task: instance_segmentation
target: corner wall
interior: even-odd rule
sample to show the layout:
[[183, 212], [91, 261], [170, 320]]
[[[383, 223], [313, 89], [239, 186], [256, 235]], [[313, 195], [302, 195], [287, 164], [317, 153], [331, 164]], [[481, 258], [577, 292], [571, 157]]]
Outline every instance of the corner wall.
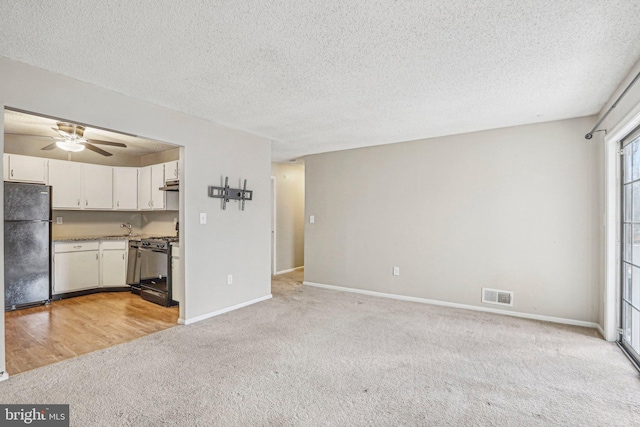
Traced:
[[304, 221], [305, 173], [303, 164], [292, 164], [272, 163], [271, 174], [275, 178], [276, 188], [276, 272], [283, 271], [303, 266], [304, 262]]
[[[181, 150], [181, 188], [180, 235], [182, 239], [180, 254], [184, 267], [186, 303], [181, 313], [186, 321], [270, 295], [270, 140], [220, 126], [211, 122], [151, 104], [18, 62], [0, 58], [0, 106], [6, 106], [134, 134], [148, 138], [184, 146]], [[230, 185], [236, 184], [242, 179], [248, 179], [248, 188], [254, 191], [254, 200], [247, 203], [246, 211], [239, 211], [237, 203], [231, 202], [226, 211], [221, 209], [219, 200], [207, 197], [207, 186], [220, 184], [225, 176], [229, 176]], [[4, 370], [4, 315], [0, 319], [0, 370]], [[199, 223], [199, 213], [207, 213], [208, 219], [206, 226]], [[234, 285], [227, 285], [227, 274], [234, 274]], [[4, 281], [0, 277], [0, 299], [4, 294]], [[2, 244], [0, 244], [0, 264], [4, 258]], [[5, 139], [0, 135], [0, 149]]]
[[[311, 282], [489, 308], [504, 307], [481, 303], [481, 287], [515, 291], [512, 311], [589, 322], [598, 321], [600, 264], [599, 260], [602, 226], [598, 144], [584, 140], [584, 135], [595, 123], [595, 117], [581, 118], [316, 155], [306, 158], [305, 280]], [[400, 276], [392, 276], [393, 266], [400, 266]], [[308, 215], [315, 215], [315, 224], [308, 224]]]
[[[598, 142], [601, 147], [601, 163], [600, 168], [602, 172], [601, 187], [601, 193], [604, 200], [602, 211], [605, 221], [605, 231], [602, 241], [602, 253], [601, 257], [602, 269], [601, 285], [599, 291], [601, 298], [598, 323], [603, 330], [606, 339], [611, 341], [618, 340], [619, 336], [617, 329], [620, 325], [620, 289], [621, 285], [620, 270], [620, 245], [619, 241], [620, 225], [620, 185], [618, 181], [620, 165], [618, 151], [620, 139], [625, 137], [636, 126], [640, 123], [640, 82], [636, 82], [598, 128], [602, 131], [593, 133], [593, 140]], [[602, 117], [618, 98], [640, 71], [640, 62], [637, 62], [604, 105], [598, 117]]]

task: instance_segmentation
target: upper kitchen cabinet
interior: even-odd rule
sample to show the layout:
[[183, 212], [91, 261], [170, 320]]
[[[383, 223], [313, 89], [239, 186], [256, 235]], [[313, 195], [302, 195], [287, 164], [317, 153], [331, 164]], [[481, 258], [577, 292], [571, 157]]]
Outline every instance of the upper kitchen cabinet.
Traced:
[[73, 162], [57, 160], [49, 160], [49, 183], [52, 187], [52, 207], [55, 209], [82, 209], [81, 202], [84, 200], [82, 192], [82, 164]]
[[147, 166], [148, 167], [143, 167], [138, 170], [138, 208], [142, 210], [152, 210], [151, 197], [151, 167]]
[[84, 209], [93, 209], [104, 210], [113, 208], [113, 167], [90, 164], [83, 164], [84, 204]]
[[165, 186], [164, 164], [159, 164], [150, 166], [151, 170], [151, 193], [152, 209], [160, 210], [165, 209], [165, 192], [159, 189]]
[[173, 192], [169, 195], [169, 193], [159, 189], [165, 185], [164, 163], [145, 167], [139, 169], [138, 180], [138, 207], [142, 210], [178, 210], [178, 201], [177, 192]]
[[52, 187], [52, 209], [84, 209], [111, 210], [113, 206], [113, 168], [106, 166], [80, 163], [58, 160], [48, 160], [49, 183]]
[[179, 179], [179, 176], [178, 161], [171, 161], [173, 162], [168, 162], [164, 163], [164, 175], [165, 183], [168, 181], [174, 181]]
[[116, 167], [113, 168], [114, 190], [114, 198], [113, 196], [114, 209], [119, 210], [138, 210], [138, 168]]
[[47, 174], [46, 159], [42, 158], [10, 154], [9, 155], [5, 154], [9, 163], [5, 163], [9, 172], [6, 177], [8, 181], [47, 184]]

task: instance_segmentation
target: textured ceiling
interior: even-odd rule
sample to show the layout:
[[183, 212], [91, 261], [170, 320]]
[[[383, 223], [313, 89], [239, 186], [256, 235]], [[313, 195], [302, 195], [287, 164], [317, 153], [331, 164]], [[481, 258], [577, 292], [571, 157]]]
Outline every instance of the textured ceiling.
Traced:
[[597, 113], [640, 56], [640, 2], [635, 0], [521, 0], [377, 1], [373, 0], [207, 1], [144, 0], [78, 1], [43, 1], [3, 0], [0, 4], [0, 55], [27, 63], [122, 93], [272, 139], [274, 159], [279, 160], [319, 152], [394, 142], [587, 115]]

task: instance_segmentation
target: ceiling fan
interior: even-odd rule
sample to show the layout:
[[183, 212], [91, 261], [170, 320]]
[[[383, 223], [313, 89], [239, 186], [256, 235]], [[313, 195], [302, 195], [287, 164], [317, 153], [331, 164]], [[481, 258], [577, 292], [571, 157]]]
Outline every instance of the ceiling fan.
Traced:
[[42, 148], [42, 150], [50, 150], [58, 148], [71, 152], [79, 152], [88, 149], [104, 156], [111, 156], [113, 154], [98, 147], [93, 144], [103, 145], [126, 148], [126, 144], [100, 140], [90, 139], [84, 138], [85, 126], [75, 124], [66, 122], [56, 122], [57, 128], [54, 127], [50, 128], [57, 132], [60, 136], [58, 137], [38, 135], [12, 134], [7, 135], [18, 135], [35, 137], [52, 138], [55, 142]]

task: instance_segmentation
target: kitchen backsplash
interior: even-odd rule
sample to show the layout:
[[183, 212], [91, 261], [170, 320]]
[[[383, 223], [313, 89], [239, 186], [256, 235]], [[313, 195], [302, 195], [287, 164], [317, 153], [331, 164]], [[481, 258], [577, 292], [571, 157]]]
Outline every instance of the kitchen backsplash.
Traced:
[[[88, 211], [53, 211], [52, 238], [56, 239], [101, 236], [128, 235], [128, 230], [119, 226], [124, 223], [132, 224], [132, 233], [138, 235], [155, 235], [172, 236], [176, 235], [174, 219], [178, 217], [178, 212], [172, 211], [127, 212], [121, 211], [108, 212], [104, 211]], [[62, 218], [62, 224], [57, 223], [57, 218]]]

